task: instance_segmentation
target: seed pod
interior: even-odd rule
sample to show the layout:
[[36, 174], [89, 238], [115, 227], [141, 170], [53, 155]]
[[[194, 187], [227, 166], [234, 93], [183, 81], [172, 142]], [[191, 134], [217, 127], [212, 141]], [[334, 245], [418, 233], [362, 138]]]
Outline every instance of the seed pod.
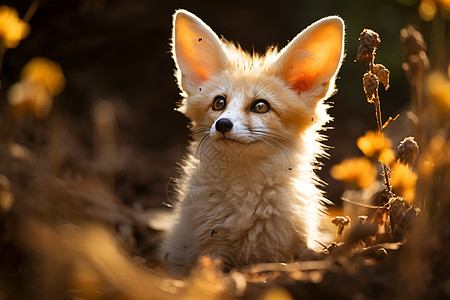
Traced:
[[372, 62], [376, 50], [381, 40], [376, 32], [370, 29], [365, 29], [360, 33], [359, 43], [356, 60], [358, 62]]
[[397, 155], [396, 160], [397, 160], [401, 163], [409, 166], [413, 165], [418, 155], [419, 151], [419, 147], [413, 136], [411, 136], [403, 139], [400, 143], [397, 148]]
[[367, 100], [369, 103], [373, 103], [373, 100], [378, 98], [378, 92], [379, 80], [377, 76], [369, 72], [366, 72], [363, 76], [363, 86], [366, 96]]
[[420, 51], [426, 50], [426, 44], [423, 39], [423, 35], [412, 26], [410, 24], [408, 27], [404, 28], [401, 29], [400, 33], [400, 37], [403, 44], [403, 49], [406, 56], [414, 55], [418, 55]]
[[411, 82], [413, 84], [415, 84], [413, 79], [417, 78], [417, 75], [424, 72], [428, 70], [430, 65], [428, 57], [425, 51], [421, 51], [417, 54], [407, 56], [407, 62], [403, 63], [402, 66], [408, 78]]
[[389, 80], [390, 72], [384, 65], [380, 64], [376, 64], [372, 67], [374, 67], [374, 71], [380, 82], [384, 85], [386, 91], [389, 87]]
[[349, 225], [350, 221], [350, 217], [337, 216], [331, 220], [333, 224], [337, 226], [337, 231], [336, 236], [339, 237], [341, 236], [345, 226]]

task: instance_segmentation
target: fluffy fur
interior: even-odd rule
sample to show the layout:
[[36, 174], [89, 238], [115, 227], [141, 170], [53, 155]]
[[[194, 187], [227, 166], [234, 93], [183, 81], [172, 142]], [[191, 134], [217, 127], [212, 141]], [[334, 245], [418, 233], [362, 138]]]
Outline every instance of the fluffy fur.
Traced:
[[[186, 274], [200, 256], [207, 255], [221, 259], [226, 267], [236, 267], [257, 262], [290, 262], [303, 250], [317, 248], [318, 244], [324, 199], [314, 172], [317, 157], [324, 154], [320, 141], [322, 137], [318, 133], [329, 120], [324, 102], [334, 91], [334, 81], [343, 57], [344, 24], [339, 17], [324, 18], [310, 26], [297, 36], [282, 51], [272, 48], [262, 56], [246, 53], [233, 44], [219, 38], [210, 28], [194, 15], [180, 9], [174, 15], [173, 54], [176, 65], [176, 75], [184, 99], [179, 108], [191, 121], [192, 138], [190, 152], [183, 164], [184, 174], [178, 182], [179, 201], [175, 205], [176, 218], [161, 247], [161, 256], [166, 257], [169, 270], [175, 274]], [[229, 131], [221, 132], [216, 128], [216, 121], [227, 118], [233, 125]], [[263, 98], [270, 107], [267, 112], [259, 113], [254, 110], [254, 105]], [[227, 102], [223, 108], [214, 110], [213, 104], [218, 95]]]

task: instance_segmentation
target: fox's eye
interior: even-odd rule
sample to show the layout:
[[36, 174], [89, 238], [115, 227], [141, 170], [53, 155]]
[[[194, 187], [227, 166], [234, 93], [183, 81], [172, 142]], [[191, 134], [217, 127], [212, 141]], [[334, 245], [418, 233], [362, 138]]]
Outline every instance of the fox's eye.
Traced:
[[270, 110], [270, 106], [268, 102], [266, 100], [260, 99], [253, 102], [250, 109], [252, 112], [261, 113], [265, 113], [269, 111]]
[[214, 101], [212, 107], [213, 110], [223, 110], [226, 105], [226, 101], [224, 97], [222, 96], [216, 96], [214, 99]]

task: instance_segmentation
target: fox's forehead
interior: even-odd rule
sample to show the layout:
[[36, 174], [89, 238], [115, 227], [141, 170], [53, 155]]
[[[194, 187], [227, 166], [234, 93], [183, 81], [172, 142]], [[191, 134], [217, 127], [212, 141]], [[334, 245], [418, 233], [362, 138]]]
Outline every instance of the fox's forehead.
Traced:
[[277, 58], [279, 53], [278, 48], [274, 47], [269, 47], [267, 51], [263, 54], [255, 53], [251, 53], [244, 51], [238, 46], [230, 42], [224, 41], [224, 45], [227, 55], [228, 62], [226, 66], [227, 69], [236, 71], [244, 73], [249, 72], [265, 72], [270, 71], [272, 65]]
[[214, 94], [225, 96], [230, 101], [234, 99], [239, 100], [265, 98], [270, 97], [274, 97], [278, 86], [282, 84], [282, 82], [274, 76], [269, 75], [265, 73], [246, 72], [242, 72], [238, 70], [225, 70], [219, 74], [211, 83], [211, 87], [210, 92]]

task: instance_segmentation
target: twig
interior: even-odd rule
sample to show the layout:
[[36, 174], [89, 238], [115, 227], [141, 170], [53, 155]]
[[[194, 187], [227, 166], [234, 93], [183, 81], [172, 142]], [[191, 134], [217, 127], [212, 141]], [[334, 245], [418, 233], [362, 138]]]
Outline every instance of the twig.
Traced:
[[[4, 46], [1, 42], [0, 45], [0, 75], [1, 75], [2, 71], [3, 61], [4, 59], [4, 55], [7, 49], [6, 46]], [[1, 77], [0, 78], [0, 90], [2, 86], [1, 81]]]
[[241, 273], [258, 273], [272, 271], [290, 272], [295, 271], [309, 271], [326, 270], [330, 268], [332, 264], [331, 261], [325, 260], [318, 260], [316, 261], [307, 261], [288, 263], [262, 263], [249, 266], [241, 270]]
[[340, 199], [346, 202], [348, 202], [352, 204], [368, 208], [373, 209], [383, 209], [386, 207], [384, 206], [377, 206], [366, 204], [356, 202], [346, 198], [342, 198]]
[[[386, 80], [380, 80], [385, 85], [386, 89], [389, 87], [389, 72], [383, 65], [375, 65], [375, 54], [378, 46], [381, 41], [378, 34], [372, 30], [368, 29], [364, 29], [361, 33], [359, 40], [360, 40], [356, 61], [368, 63], [369, 67], [369, 71], [363, 76], [363, 82], [364, 88], [368, 102], [374, 104], [377, 123], [379, 132], [382, 138], [383, 136], [383, 127], [380, 101], [378, 93], [379, 79], [377, 75], [383, 76], [379, 74], [380, 69], [378, 68], [381, 66], [384, 70], [388, 72]], [[383, 174], [385, 181], [386, 192], [390, 194], [392, 193], [392, 188], [390, 182], [388, 165], [382, 162], [383, 170]]]
[[400, 116], [399, 115], [398, 113], [394, 118], [390, 117], [388, 119], [384, 124], [382, 127], [382, 131], [383, 130], [388, 127], [391, 123], [392, 122], [396, 120], [398, 120], [396, 119]]
[[24, 16], [23, 19], [26, 23], [28, 23], [32, 20], [31, 19], [35, 13], [39, 5], [39, 1], [37, 0], [36, 0], [31, 3], [31, 4]]

